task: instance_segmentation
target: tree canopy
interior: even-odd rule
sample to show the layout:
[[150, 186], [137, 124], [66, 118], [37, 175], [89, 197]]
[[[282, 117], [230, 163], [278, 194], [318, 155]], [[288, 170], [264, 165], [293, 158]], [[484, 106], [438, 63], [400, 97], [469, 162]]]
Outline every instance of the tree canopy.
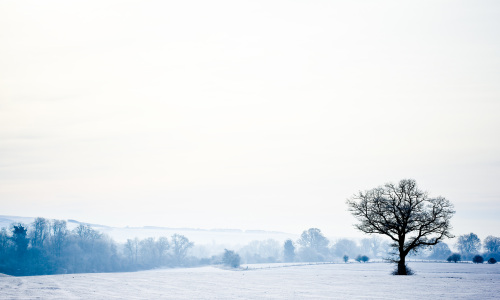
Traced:
[[476, 234], [472, 233], [468, 234], [462, 235], [458, 237], [457, 243], [457, 247], [460, 253], [469, 259], [474, 254], [478, 254], [481, 247], [481, 242], [479, 238]]
[[405, 263], [405, 257], [412, 251], [416, 251], [420, 248], [435, 245], [447, 237], [452, 238], [450, 220], [455, 212], [451, 203], [443, 197], [436, 197], [432, 198], [425, 192], [419, 189], [415, 180], [411, 179], [403, 179], [398, 184], [388, 183], [383, 186], [359, 193], [347, 200], [349, 210], [359, 222], [355, 227], [364, 233], [373, 234], [382, 234], [388, 236], [393, 242], [392, 246], [399, 255], [397, 275], [407, 275]]

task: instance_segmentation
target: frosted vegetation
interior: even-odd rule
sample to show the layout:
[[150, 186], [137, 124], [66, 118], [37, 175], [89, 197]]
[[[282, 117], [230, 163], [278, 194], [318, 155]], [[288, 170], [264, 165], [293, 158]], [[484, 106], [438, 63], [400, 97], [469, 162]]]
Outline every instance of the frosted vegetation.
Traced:
[[[81, 224], [70, 230], [66, 221], [37, 218], [28, 225], [18, 223], [0, 230], [0, 273], [11, 275], [34, 275], [134, 271], [161, 268], [212, 266], [225, 265], [230, 268], [238, 268], [242, 264], [324, 262], [373, 262], [382, 261], [393, 256], [389, 241], [376, 236], [359, 240], [343, 239], [329, 240], [322, 233], [320, 229], [312, 228], [304, 231], [298, 239], [281, 241], [270, 239], [252, 241], [246, 244], [226, 249], [226, 245], [216, 243], [197, 245], [184, 235], [176, 234], [167, 237], [131, 238], [120, 244], [89, 225]], [[456, 247], [460, 253], [458, 261], [472, 261], [475, 255], [482, 255], [485, 264], [491, 258], [500, 260], [500, 239], [489, 235], [482, 244], [476, 234], [470, 233], [459, 237]], [[446, 243], [441, 242], [435, 246], [409, 255], [410, 259], [446, 261], [453, 253]]]

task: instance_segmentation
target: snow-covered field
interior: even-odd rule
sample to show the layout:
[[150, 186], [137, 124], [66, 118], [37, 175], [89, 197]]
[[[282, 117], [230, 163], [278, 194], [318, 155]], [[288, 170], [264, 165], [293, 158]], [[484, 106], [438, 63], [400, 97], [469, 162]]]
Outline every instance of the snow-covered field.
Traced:
[[21, 277], [0, 277], [0, 299], [7, 299], [197, 299], [258, 299], [262, 298], [281, 299], [323, 298], [346, 299], [364, 298], [371, 299], [500, 299], [500, 265], [480, 265], [460, 263], [419, 263], [415, 262], [408, 265], [418, 273], [413, 276], [395, 276], [389, 275], [394, 266], [386, 263], [365, 263], [302, 265], [253, 265], [243, 266], [241, 270], [228, 270], [210, 266], [206, 267], [183, 269], [166, 269], [126, 273], [77, 274], [65, 275]]

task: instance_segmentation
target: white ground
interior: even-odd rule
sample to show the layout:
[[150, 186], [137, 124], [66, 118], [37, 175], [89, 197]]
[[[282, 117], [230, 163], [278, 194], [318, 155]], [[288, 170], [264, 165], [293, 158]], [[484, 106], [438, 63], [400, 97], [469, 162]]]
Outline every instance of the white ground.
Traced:
[[167, 269], [126, 273], [79, 274], [23, 277], [0, 277], [0, 299], [166, 299], [258, 299], [262, 298], [283, 299], [321, 298], [350, 299], [360, 298], [375, 299], [500, 299], [500, 265], [486, 265], [443, 263], [413, 263], [409, 264], [418, 274], [413, 276], [394, 276], [388, 275], [393, 267], [387, 263], [299, 265], [248, 265], [248, 271], [244, 265], [242, 270], [235, 271], [212, 267], [206, 267], [186, 269]]

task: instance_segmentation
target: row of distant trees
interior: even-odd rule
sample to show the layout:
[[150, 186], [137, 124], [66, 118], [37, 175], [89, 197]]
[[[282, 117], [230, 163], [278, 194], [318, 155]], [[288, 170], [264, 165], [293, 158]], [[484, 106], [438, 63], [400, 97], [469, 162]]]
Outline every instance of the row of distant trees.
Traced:
[[[320, 229], [313, 228], [304, 231], [298, 240], [294, 241], [290, 239], [285, 241], [283, 245], [274, 240], [258, 241], [254, 241], [239, 249], [238, 253], [241, 255], [243, 262], [248, 263], [298, 262], [311, 262], [336, 261], [340, 258], [348, 257], [355, 258], [361, 255], [373, 258], [380, 258], [385, 259], [390, 258], [393, 254], [389, 242], [376, 236], [363, 239], [357, 242], [349, 239], [340, 239], [332, 242], [323, 235]], [[476, 234], [472, 233], [459, 236], [455, 245], [462, 260], [472, 260], [474, 256], [480, 254], [486, 259], [493, 258], [500, 261], [500, 238], [493, 236], [486, 237], [482, 243]], [[448, 244], [441, 242], [436, 245], [411, 254], [410, 257], [437, 260], [445, 260], [453, 253]]]
[[[242, 247], [237, 252], [226, 249], [222, 260], [225, 265], [230, 266], [239, 265], [231, 262], [235, 260], [245, 263], [265, 263], [288, 262], [311, 262], [340, 261], [345, 260], [345, 257], [360, 258], [356, 261], [365, 262], [369, 260], [369, 256], [382, 258], [388, 255], [390, 247], [388, 242], [378, 237], [366, 238], [362, 240], [359, 244], [352, 240], [348, 239], [340, 239], [333, 242], [324, 236], [320, 229], [316, 228], [310, 228], [302, 233], [299, 239], [295, 241], [288, 239], [282, 244], [276, 240], [270, 239], [262, 241], [253, 241]], [[212, 257], [212, 261], [217, 261], [216, 257]]]
[[377, 237], [362, 240], [360, 246], [351, 240], [341, 239], [331, 243], [316, 227], [305, 230], [297, 241], [287, 240], [283, 245], [276, 240], [254, 241], [240, 248], [238, 252], [225, 249], [223, 253], [206, 257], [196, 257], [188, 254], [195, 244], [183, 235], [175, 234], [169, 238], [165, 237], [138, 239], [129, 239], [122, 245], [88, 225], [80, 224], [72, 230], [68, 229], [66, 221], [37, 218], [30, 225], [12, 224], [9, 229], [4, 228], [0, 229], [0, 272], [12, 275], [33, 275], [71, 273], [133, 271], [162, 267], [193, 266], [211, 264], [224, 264], [234, 267], [242, 263], [264, 263], [301, 261], [307, 262], [330, 261], [348, 255], [354, 257], [361, 253], [376, 257], [384, 257], [389, 249], [388, 243]]
[[34, 222], [29, 225], [19, 224], [12, 224], [10, 230], [2, 228], [0, 232], [0, 272], [13, 275], [28, 275], [85, 272], [104, 272], [122, 269], [122, 262], [118, 257], [116, 244], [111, 240], [88, 226], [80, 225], [74, 231], [69, 231], [65, 221], [57, 220], [49, 220], [42, 218], [36, 218]]
[[197, 259], [192, 257], [188, 257], [188, 250], [193, 247], [194, 243], [189, 241], [189, 239], [182, 235], [176, 234], [173, 234], [169, 240], [167, 237], [160, 237], [156, 239], [151, 237], [141, 240], [137, 238], [133, 239], [128, 239], [123, 248], [122, 252], [125, 258], [127, 265], [130, 269], [149, 269], [157, 267], [169, 266], [170, 267], [191, 265], [195, 265], [199, 263]]
[[388, 242], [378, 237], [374, 237], [362, 239], [359, 244], [355, 240], [345, 239], [340, 239], [335, 241], [331, 241], [323, 235], [320, 229], [316, 228], [310, 228], [302, 233], [299, 239], [295, 241], [289, 239], [282, 243], [272, 239], [261, 241], [253, 241], [246, 245], [238, 249], [238, 253], [241, 257], [242, 262], [247, 263], [264, 263], [287, 262], [314, 262], [335, 261], [342, 260], [345, 255], [353, 258], [361, 254], [371, 257], [387, 257], [390, 247]]
[[[282, 244], [276, 240], [254, 241], [238, 249], [238, 253], [226, 249], [220, 254], [207, 257], [189, 255], [194, 245], [186, 236], [175, 234], [169, 238], [165, 237], [138, 239], [128, 239], [126, 243], [120, 244], [88, 225], [80, 224], [73, 230], [69, 230], [65, 221], [36, 218], [34, 222], [28, 225], [20, 224], [12, 224], [10, 229], [2, 228], [0, 232], [0, 272], [12, 275], [31, 275], [90, 272], [108, 272], [142, 270], [160, 267], [193, 266], [211, 264], [225, 264], [232, 267], [238, 266], [242, 263], [305, 262], [332, 261], [358, 257], [387, 258], [391, 255], [389, 242], [377, 237], [366, 238], [357, 243], [353, 240], [343, 239], [331, 242], [323, 235], [320, 229], [312, 228], [304, 231], [298, 240], [287, 240]], [[477, 235], [472, 233], [459, 236], [456, 246], [461, 255], [461, 260], [471, 260], [475, 255], [480, 254], [481, 242]], [[500, 259], [500, 237], [488, 236], [483, 242], [482, 257]], [[425, 253], [425, 258], [443, 260], [453, 254], [447, 244], [441, 242], [431, 248], [430, 252]]]
[[[468, 233], [470, 234], [459, 235], [455, 246], [458, 252], [461, 261], [467, 260], [471, 262], [476, 255], [480, 255], [488, 260], [489, 258], [493, 258], [497, 261], [500, 260], [500, 238], [493, 236], [487, 236], [482, 243], [479, 237], [473, 233]], [[453, 254], [447, 243], [442, 242], [432, 247], [431, 253], [428, 258], [430, 259], [445, 260]], [[455, 255], [454, 258], [459, 257]]]
[[301, 261], [306, 262], [313, 262], [332, 261], [340, 259], [345, 259], [345, 257], [365, 256], [378, 257], [387, 257], [390, 249], [389, 243], [381, 238], [375, 237], [362, 239], [359, 245], [354, 241], [347, 239], [340, 239], [334, 242], [329, 241], [322, 233], [320, 229], [316, 228], [310, 228], [302, 233], [300, 237], [295, 243], [291, 240], [284, 241], [284, 261], [287, 262]]
[[379, 238], [364, 239], [361, 246], [350, 240], [339, 240], [330, 247], [330, 242], [316, 227], [305, 231], [297, 242], [287, 240], [284, 245], [274, 240], [254, 241], [239, 249], [242, 256], [231, 250], [209, 257], [195, 257], [188, 254], [195, 244], [184, 236], [177, 234], [168, 237], [137, 239], [129, 239], [122, 245], [88, 225], [80, 224], [72, 230], [68, 229], [66, 221], [60, 220], [50, 220], [38, 217], [30, 224], [12, 224], [10, 228], [1, 228], [0, 233], [0, 273], [15, 275], [33, 275], [96, 272], [109, 272], [141, 270], [162, 267], [191, 266], [211, 264], [225, 264], [232, 267], [239, 266], [240, 262], [254, 263], [290, 261], [320, 261], [331, 260], [334, 256], [341, 257], [347, 253], [354, 256], [361, 248], [371, 254], [383, 253], [386, 246]]
[[140, 239], [130, 239], [124, 244], [118, 244], [110, 238], [94, 229], [88, 225], [80, 224], [73, 230], [68, 229], [66, 221], [37, 218], [30, 225], [18, 224], [12, 224], [10, 229], [2, 228], [0, 232], [0, 273], [12, 275], [32, 275], [95, 272], [110, 272], [139, 270], [165, 266], [175, 266], [196, 265], [202, 262], [198, 259], [187, 256], [187, 252], [194, 244], [182, 235], [174, 234], [170, 239], [166, 237]]

